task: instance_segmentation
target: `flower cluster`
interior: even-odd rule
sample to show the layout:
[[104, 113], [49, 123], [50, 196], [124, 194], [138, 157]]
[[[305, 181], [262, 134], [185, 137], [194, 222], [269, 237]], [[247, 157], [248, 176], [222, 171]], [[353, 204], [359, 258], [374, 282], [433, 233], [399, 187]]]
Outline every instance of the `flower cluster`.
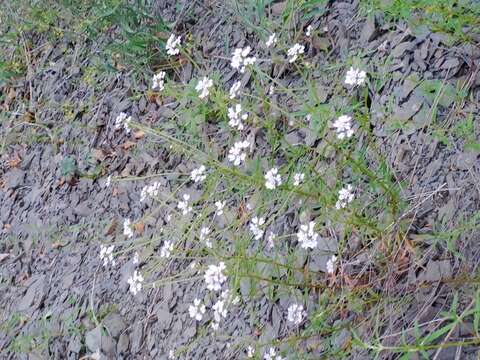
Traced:
[[208, 227], [203, 227], [200, 229], [200, 233], [199, 237], [200, 241], [204, 242], [208, 248], [212, 248], [212, 243], [209, 237], [208, 237], [211, 232], [210, 228]]
[[144, 280], [143, 276], [136, 270], [134, 270], [134, 272], [132, 276], [127, 280], [127, 282], [130, 286], [130, 292], [134, 295], [141, 291], [142, 285], [142, 284]]
[[190, 317], [193, 318], [198, 321], [201, 321], [206, 311], [206, 309], [205, 305], [201, 303], [200, 299], [195, 298], [194, 301], [193, 305], [190, 305], [188, 309]]
[[114, 267], [116, 263], [113, 257], [113, 253], [114, 245], [106, 246], [102, 244], [101, 246], [100, 244], [100, 252], [99, 256], [100, 258], [103, 262], [103, 266], [106, 267], [110, 264], [109, 263]]
[[267, 245], [269, 249], [272, 249], [275, 245], [275, 241], [277, 237], [276, 233], [270, 232], [267, 237]]
[[261, 227], [265, 224], [265, 219], [262, 217], [259, 218], [255, 216], [252, 219], [249, 226], [250, 231], [253, 233], [255, 239], [258, 240], [263, 237], [264, 231]]
[[316, 222], [311, 221], [307, 224], [305, 224], [301, 225], [299, 230], [297, 234], [298, 241], [300, 244], [301, 248], [306, 249], [312, 249], [316, 247], [317, 245], [317, 241], [319, 234], [314, 231], [315, 223]]
[[160, 71], [160, 72], [154, 75], [152, 79], [152, 88], [153, 90], [162, 91], [164, 88], [164, 83], [166, 74], [164, 71]]
[[246, 157], [246, 153], [244, 150], [248, 148], [251, 144], [247, 141], [238, 141], [240, 142], [235, 142], [233, 146], [229, 149], [228, 160], [234, 164], [235, 166], [239, 166], [240, 165], [245, 161]]
[[248, 117], [248, 113], [242, 113], [242, 108], [241, 104], [236, 104], [235, 107], [229, 107], [228, 110], [229, 125], [234, 128], [235, 128], [240, 131], [244, 129], [244, 125], [242, 121], [246, 120]]
[[213, 291], [217, 291], [221, 290], [222, 285], [227, 279], [223, 272], [226, 268], [225, 264], [221, 261], [218, 266], [216, 265], [210, 265], [206, 271], [204, 277], [205, 281], [207, 285], [207, 289]]
[[210, 89], [213, 85], [213, 81], [207, 77], [203, 77], [198, 83], [195, 88], [198, 93], [199, 91], [199, 97], [200, 99], [204, 99], [209, 96]]
[[171, 34], [167, 41], [166, 46], [167, 54], [172, 56], [175, 55], [179, 54], [180, 50], [179, 48], [180, 46], [181, 40], [181, 36], [178, 36], [178, 38], [175, 34]]
[[248, 56], [251, 50], [250, 46], [248, 46], [242, 49], [240, 48], [235, 49], [233, 53], [232, 54], [231, 64], [232, 68], [237, 69], [239, 69], [241, 73], [245, 73], [246, 66], [254, 64], [257, 60], [255, 56], [251, 57]]
[[172, 250], [173, 252], [174, 245], [172, 241], [166, 240], [160, 250], [160, 257], [163, 258], [169, 258], [171, 255]]
[[352, 126], [351, 117], [347, 115], [341, 115], [333, 124], [333, 126], [336, 130], [337, 134], [337, 138], [341, 140], [346, 138], [350, 138], [354, 133]]
[[291, 63], [295, 62], [298, 58], [299, 55], [303, 54], [305, 50], [305, 46], [297, 43], [287, 50], [287, 54], [289, 63]]
[[277, 355], [276, 350], [275, 348], [271, 347], [270, 347], [268, 352], [264, 353], [264, 360], [284, 360], [284, 358], [279, 355]]
[[203, 165], [199, 166], [201, 167], [195, 169], [191, 171], [191, 180], [195, 183], [203, 182], [206, 178], [206, 173], [205, 175], [206, 169], [207, 168]]
[[144, 202], [146, 200], [147, 196], [152, 197], [153, 197], [157, 196], [160, 188], [160, 183], [158, 182], [154, 182], [153, 184], [146, 186], [143, 187], [141, 191], [140, 198], [140, 202]]
[[269, 48], [273, 46], [277, 43], [277, 38], [276, 33], [274, 33], [270, 35], [265, 44], [267, 48]]
[[305, 178], [305, 174], [303, 173], [298, 173], [294, 174], [294, 180], [293, 184], [294, 186], [298, 186], [303, 182]]
[[230, 99], [233, 99], [237, 97], [238, 96], [241, 85], [241, 81], [236, 81], [232, 86], [229, 91], [229, 95]]
[[223, 210], [226, 204], [226, 201], [216, 201], [215, 204], [216, 210], [215, 215], [220, 216], [222, 215], [224, 211]]
[[306, 36], [309, 37], [312, 35], [312, 31], [313, 29], [312, 25], [309, 25], [306, 30], [305, 33]]
[[294, 303], [295, 304], [290, 305], [288, 309], [288, 315], [287, 317], [288, 321], [293, 323], [297, 326], [301, 324], [306, 315], [303, 305], [298, 304]]
[[346, 72], [345, 84], [352, 86], [359, 85], [359, 86], [364, 84], [366, 80], [366, 72], [359, 69], [356, 69], [352, 67]]
[[120, 129], [122, 126], [128, 135], [131, 131], [129, 125], [132, 120], [132, 117], [123, 112], [122, 112], [116, 117], [115, 124], [115, 129]]
[[225, 305], [225, 301], [224, 299], [220, 299], [213, 305], [212, 309], [214, 310], [214, 320], [212, 324], [212, 329], [217, 330], [222, 317], [225, 318], [227, 315], [227, 310]]
[[123, 234], [129, 238], [133, 237], [134, 233], [132, 228], [130, 219], [126, 218], [125, 220], [124, 218], [123, 229]]
[[247, 358], [253, 358], [255, 354], [255, 349], [251, 346], [249, 345], [247, 349]]
[[338, 195], [338, 199], [336, 203], [336, 208], [338, 209], [345, 208], [349, 203], [353, 201], [354, 197], [353, 189], [352, 185], [348, 184], [347, 186], [339, 190]]
[[266, 173], [264, 177], [266, 181], [265, 180], [265, 185], [267, 189], [273, 190], [274, 189], [282, 184], [282, 180], [277, 168], [272, 168]]
[[335, 270], [337, 258], [335, 255], [332, 255], [330, 259], [327, 261], [326, 266], [327, 273], [332, 274], [336, 271]]
[[192, 211], [192, 207], [189, 204], [190, 195], [188, 194], [184, 194], [183, 196], [183, 200], [179, 201], [177, 207], [180, 211], [181, 210], [183, 215], [186, 215]]

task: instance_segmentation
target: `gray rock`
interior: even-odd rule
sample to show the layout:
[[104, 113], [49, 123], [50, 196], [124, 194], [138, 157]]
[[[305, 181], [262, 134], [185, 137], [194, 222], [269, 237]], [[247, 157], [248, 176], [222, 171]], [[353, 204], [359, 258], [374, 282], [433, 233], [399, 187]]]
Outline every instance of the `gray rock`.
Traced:
[[26, 172], [16, 168], [13, 168], [4, 175], [5, 184], [7, 189], [15, 189], [22, 185], [24, 183], [25, 173]]
[[127, 353], [129, 347], [130, 341], [129, 342], [129, 337], [126, 333], [122, 333], [119, 338], [117, 345], [117, 354]]
[[157, 320], [159, 325], [161, 329], [165, 330], [169, 328], [173, 319], [173, 316], [169, 310], [167, 305], [163, 304], [161, 304], [161, 306], [156, 310]]
[[111, 313], [103, 320], [103, 324], [106, 328], [113, 338], [118, 338], [118, 337], [125, 329], [127, 325], [126, 324], [122, 317], [119, 313]]
[[392, 57], [397, 58], [402, 57], [406, 51], [410, 50], [413, 48], [414, 44], [411, 42], [403, 42], [396, 46], [391, 53]]
[[143, 341], [143, 327], [141, 323], [137, 323], [136, 325], [135, 323], [134, 329], [131, 335], [130, 334], [131, 342], [131, 349], [133, 353], [137, 353], [140, 349]]
[[85, 334], [85, 344], [87, 348], [91, 353], [95, 352], [101, 348], [102, 337], [101, 328], [102, 327], [98, 326], [97, 327], [89, 331]]

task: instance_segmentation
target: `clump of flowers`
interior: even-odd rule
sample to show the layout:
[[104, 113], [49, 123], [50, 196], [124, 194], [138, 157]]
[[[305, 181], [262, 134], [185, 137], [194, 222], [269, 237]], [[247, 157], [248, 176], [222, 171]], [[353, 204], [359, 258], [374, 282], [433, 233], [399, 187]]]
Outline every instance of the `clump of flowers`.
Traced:
[[207, 77], [203, 77], [198, 83], [195, 88], [198, 93], [199, 91], [199, 97], [200, 99], [204, 99], [207, 97], [208, 97], [210, 89], [213, 85], [213, 81]]
[[274, 233], [272, 232], [271, 231], [267, 237], [267, 245], [269, 249], [272, 249], [275, 245], [275, 241], [277, 237], [278, 236]]
[[129, 238], [133, 237], [134, 233], [132, 228], [130, 219], [126, 218], [125, 220], [124, 218], [123, 229], [123, 234]]
[[356, 86], [357, 85], [359, 86], [364, 84], [366, 80], [366, 72], [361, 70], [360, 69], [351, 67], [346, 73], [345, 84], [352, 86]]
[[292, 46], [292, 47], [288, 49], [287, 54], [289, 63], [293, 63], [294, 62], [298, 59], [299, 55], [304, 54], [305, 48], [305, 46], [297, 43]]
[[242, 108], [241, 104], [236, 104], [235, 107], [229, 107], [228, 110], [229, 125], [234, 128], [238, 129], [240, 131], [244, 129], [244, 125], [242, 121], [246, 120], [248, 117], [248, 113], [242, 113]]
[[265, 224], [265, 219], [262, 217], [259, 218], [256, 216], [252, 218], [252, 219], [249, 226], [250, 231], [253, 233], [255, 239], [258, 240], [263, 237], [264, 231], [261, 227]]
[[167, 41], [166, 46], [167, 54], [172, 56], [177, 55], [178, 55], [180, 51], [181, 37], [182, 36], [176, 36], [175, 34], [171, 34]]
[[190, 305], [188, 309], [190, 317], [195, 319], [197, 321], [201, 321], [206, 311], [205, 305], [201, 303], [200, 299], [195, 298], [194, 301], [193, 305]]
[[337, 257], [334, 255], [332, 255], [330, 259], [327, 261], [326, 266], [327, 273], [332, 274], [335, 272]]
[[236, 81], [232, 86], [229, 91], [229, 95], [230, 99], [233, 99], [237, 97], [241, 86], [241, 81]]
[[108, 187], [106, 188], [110, 187], [111, 183], [111, 175], [109, 175], [106, 180], [105, 185], [105, 187]]
[[313, 28], [312, 25], [309, 25], [306, 30], [305, 35], [308, 37], [310, 37], [312, 33]]
[[179, 200], [177, 207], [180, 211], [181, 210], [183, 215], [186, 215], [192, 211], [192, 207], [189, 204], [190, 195], [188, 194], [184, 194], [182, 198], [184, 199], [180, 201]]
[[200, 241], [204, 242], [208, 248], [212, 248], [212, 243], [208, 236], [211, 232], [211, 231], [209, 227], [203, 227], [200, 229], [200, 233], [199, 237]]
[[204, 277], [205, 281], [207, 285], [207, 289], [213, 291], [217, 291], [221, 290], [222, 285], [227, 279], [223, 272], [226, 268], [224, 262], [221, 262], [217, 265], [210, 265], [206, 271]]
[[303, 173], [298, 173], [294, 174], [294, 180], [293, 184], [294, 186], [298, 186], [303, 182], [305, 178], [305, 174]]
[[203, 165], [199, 166], [201, 167], [195, 169], [191, 171], [191, 178], [194, 183], [199, 183], [203, 182], [206, 178], [206, 173], [205, 175], [206, 169], [207, 168]]
[[247, 358], [253, 358], [255, 354], [255, 349], [251, 346], [249, 345], [247, 348]]
[[153, 90], [162, 91], [164, 88], [164, 84], [166, 73], [167, 72], [161, 71], [159, 72], [153, 76], [152, 81], [152, 88]]
[[130, 286], [130, 292], [134, 295], [141, 291], [142, 285], [142, 284], [144, 280], [143, 276], [136, 270], [134, 270], [134, 272], [132, 276], [127, 280], [127, 282]]
[[264, 360], [285, 360], [279, 355], [277, 355], [275, 348], [271, 347], [270, 346], [268, 353], [267, 351], [264, 355]]
[[146, 200], [147, 196], [152, 197], [153, 197], [157, 196], [160, 188], [160, 183], [158, 182], [154, 182], [153, 184], [145, 186], [142, 188], [140, 196], [140, 202], [144, 202]]
[[110, 264], [114, 267], [116, 263], [113, 257], [113, 253], [114, 245], [106, 246], [102, 244], [101, 246], [100, 244], [100, 252], [99, 256], [100, 258], [103, 262], [103, 266], [106, 267]]
[[115, 129], [120, 129], [122, 126], [128, 135], [131, 131], [129, 125], [132, 120], [132, 117], [123, 112], [122, 112], [116, 117], [115, 124]]
[[264, 177], [266, 181], [265, 180], [265, 185], [267, 189], [273, 190], [274, 189], [282, 184], [282, 180], [277, 168], [272, 168], [266, 173]]
[[294, 303], [295, 304], [290, 305], [288, 309], [288, 315], [287, 317], [288, 321], [293, 323], [297, 326], [301, 324], [306, 315], [303, 305], [298, 304]]
[[172, 241], [166, 240], [160, 250], [160, 257], [163, 258], [169, 258], [171, 255], [172, 250], [173, 252], [174, 245]]
[[170, 350], [169, 351], [168, 358], [169, 360], [173, 360], [175, 359], [174, 350], [172, 349]]
[[352, 185], [348, 184], [347, 186], [339, 190], [338, 195], [338, 199], [336, 203], [336, 208], [338, 209], [345, 208], [349, 203], [353, 201], [354, 197], [353, 189]]
[[135, 252], [132, 262], [135, 265], [139, 264], [140, 260], [138, 252]]
[[251, 57], [248, 56], [251, 50], [250, 46], [248, 46], [242, 49], [240, 48], [235, 49], [233, 53], [232, 54], [231, 64], [232, 68], [237, 69], [239, 69], [241, 73], [245, 73], [246, 66], [254, 64], [257, 60], [255, 56]]
[[276, 33], [274, 33], [270, 35], [265, 44], [267, 48], [269, 48], [273, 46], [277, 43], [277, 38]]
[[352, 126], [351, 117], [347, 115], [341, 115], [333, 124], [333, 126], [336, 130], [338, 139], [342, 140], [346, 138], [350, 138], [354, 133]]
[[216, 201], [215, 204], [216, 210], [215, 215], [220, 216], [223, 214], [223, 210], [226, 204], [226, 201]]
[[317, 245], [317, 241], [319, 234], [314, 231], [315, 223], [316, 222], [311, 221], [307, 224], [305, 224], [301, 225], [299, 230], [297, 234], [298, 241], [300, 244], [301, 248], [306, 249], [312, 249], [316, 247]]
[[241, 141], [234, 143], [233, 147], [229, 148], [228, 160], [234, 164], [235, 166], [239, 166], [240, 165], [244, 162], [246, 158], [246, 154], [245, 149], [247, 149], [250, 145], [251, 144], [247, 141]]
[[212, 323], [212, 327], [215, 331], [219, 328], [219, 324], [221, 320], [221, 317], [225, 318], [227, 315], [227, 310], [225, 304], [225, 300], [223, 299], [219, 299], [212, 307], [213, 311], [214, 309], [214, 315], [213, 313], [214, 318], [214, 322]]

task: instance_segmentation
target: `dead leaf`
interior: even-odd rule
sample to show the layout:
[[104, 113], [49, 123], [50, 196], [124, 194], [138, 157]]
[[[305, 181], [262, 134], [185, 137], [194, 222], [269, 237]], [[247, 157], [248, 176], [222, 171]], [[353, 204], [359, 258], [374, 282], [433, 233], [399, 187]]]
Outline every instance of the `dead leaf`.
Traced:
[[7, 223], [5, 224], [4, 225], [4, 230], [6, 231], [10, 231], [11, 229], [11, 224]]
[[56, 249], [64, 247], [66, 244], [67, 243], [63, 243], [59, 241], [52, 243], [51, 247], [53, 248], [51, 249]]
[[93, 149], [92, 152], [92, 157], [97, 160], [101, 162], [102, 161], [104, 161], [107, 155], [105, 151], [101, 149]]
[[7, 165], [8, 163], [9, 168], [17, 168], [21, 162], [22, 161], [18, 154], [15, 154], [11, 159], [7, 160]]
[[141, 235], [145, 232], [144, 231], [145, 226], [143, 222], [139, 222], [134, 224], [135, 231], [140, 235]]
[[132, 141], [127, 141], [121, 145], [124, 150], [128, 150], [132, 147], [136, 145], [136, 143]]
[[142, 131], [140, 130], [136, 132], [134, 132], [134, 135], [135, 139], [140, 139], [144, 137], [145, 135], [146, 134]]
[[117, 227], [118, 222], [114, 219], [110, 224], [107, 229], [105, 233], [106, 236], [112, 235], [115, 231]]
[[6, 111], [9, 111], [10, 109], [10, 104], [12, 104], [16, 97], [16, 93], [14, 88], [10, 88], [5, 99], [3, 107]]
[[11, 255], [7, 253], [0, 253], [0, 262], [1, 262], [6, 259]]
[[35, 114], [29, 111], [26, 111], [23, 115], [23, 121], [30, 123], [35, 123]]

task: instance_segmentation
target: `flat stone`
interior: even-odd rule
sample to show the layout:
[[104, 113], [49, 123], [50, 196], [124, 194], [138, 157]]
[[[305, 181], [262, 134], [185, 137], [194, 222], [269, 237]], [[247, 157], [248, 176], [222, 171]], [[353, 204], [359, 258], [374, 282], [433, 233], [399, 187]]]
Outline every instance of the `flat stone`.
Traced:
[[101, 347], [102, 334], [101, 333], [101, 326], [97, 326], [97, 327], [89, 331], [85, 334], [85, 344], [88, 350], [93, 353], [100, 349]]
[[393, 58], [398, 58], [403, 56], [405, 52], [412, 49], [414, 45], [412, 42], [403, 42], [398, 45], [393, 49], [391, 54]]
[[107, 329], [113, 338], [118, 338], [119, 335], [125, 330], [127, 326], [122, 316], [118, 313], [111, 313], [107, 315], [103, 321], [103, 324]]

